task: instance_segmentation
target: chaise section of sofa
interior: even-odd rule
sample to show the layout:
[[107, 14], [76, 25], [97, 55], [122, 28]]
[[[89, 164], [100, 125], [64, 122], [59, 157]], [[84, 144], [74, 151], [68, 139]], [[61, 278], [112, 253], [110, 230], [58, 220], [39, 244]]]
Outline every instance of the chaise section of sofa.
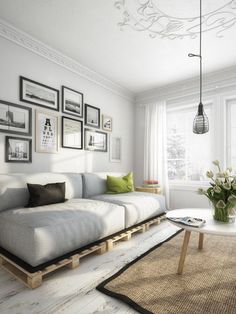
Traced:
[[[107, 194], [106, 179], [106, 173], [82, 173], [83, 187], [83, 197], [102, 201], [119, 205], [123, 206], [125, 209], [125, 228], [128, 228], [141, 222], [153, 217], [158, 216], [164, 213], [166, 209], [164, 196], [155, 194], [138, 192], [133, 192], [117, 194]], [[119, 176], [124, 174], [111, 174]]]

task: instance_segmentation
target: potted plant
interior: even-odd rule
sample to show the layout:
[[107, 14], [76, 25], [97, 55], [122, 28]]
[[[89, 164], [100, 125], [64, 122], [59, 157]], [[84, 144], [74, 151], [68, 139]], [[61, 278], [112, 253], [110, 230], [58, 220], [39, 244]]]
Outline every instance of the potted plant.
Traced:
[[207, 189], [200, 188], [198, 191], [199, 194], [204, 195], [209, 199], [214, 209], [214, 219], [218, 221], [225, 222], [235, 222], [236, 193], [236, 177], [232, 175], [232, 168], [230, 167], [223, 171], [221, 169], [219, 161], [217, 160], [213, 161], [213, 163], [217, 168], [217, 172], [213, 173], [212, 171], [207, 171], [206, 176], [211, 179], [210, 184], [211, 186]]

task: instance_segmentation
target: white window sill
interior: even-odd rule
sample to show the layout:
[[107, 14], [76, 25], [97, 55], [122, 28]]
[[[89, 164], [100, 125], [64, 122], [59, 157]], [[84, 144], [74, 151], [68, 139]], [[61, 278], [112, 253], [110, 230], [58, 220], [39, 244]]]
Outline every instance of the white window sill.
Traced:
[[181, 190], [196, 191], [199, 189], [197, 188], [203, 187], [201, 188], [206, 188], [210, 187], [210, 186], [209, 182], [205, 181], [195, 181], [191, 182], [170, 182], [170, 190]]

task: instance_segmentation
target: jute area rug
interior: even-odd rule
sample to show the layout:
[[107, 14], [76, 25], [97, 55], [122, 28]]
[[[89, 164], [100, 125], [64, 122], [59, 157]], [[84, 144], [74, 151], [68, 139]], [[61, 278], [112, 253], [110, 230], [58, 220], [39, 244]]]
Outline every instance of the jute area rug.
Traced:
[[182, 275], [176, 275], [184, 231], [173, 236], [166, 241], [156, 246], [126, 266], [113, 276], [101, 283], [97, 288], [101, 292], [125, 302], [140, 313], [156, 313], [160, 314], [169, 313], [193, 314], [208, 313], [220, 314], [227, 313], [236, 314], [236, 238], [214, 236], [210, 235], [205, 235], [203, 251], [198, 250], [198, 234], [192, 232], [185, 262], [184, 271]]

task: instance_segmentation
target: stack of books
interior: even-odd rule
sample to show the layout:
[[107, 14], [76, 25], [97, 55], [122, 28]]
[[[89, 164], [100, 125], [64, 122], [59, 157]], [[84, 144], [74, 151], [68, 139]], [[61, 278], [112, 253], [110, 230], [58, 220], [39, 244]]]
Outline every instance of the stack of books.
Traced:
[[142, 186], [146, 188], [160, 188], [159, 182], [156, 180], [145, 180]]

